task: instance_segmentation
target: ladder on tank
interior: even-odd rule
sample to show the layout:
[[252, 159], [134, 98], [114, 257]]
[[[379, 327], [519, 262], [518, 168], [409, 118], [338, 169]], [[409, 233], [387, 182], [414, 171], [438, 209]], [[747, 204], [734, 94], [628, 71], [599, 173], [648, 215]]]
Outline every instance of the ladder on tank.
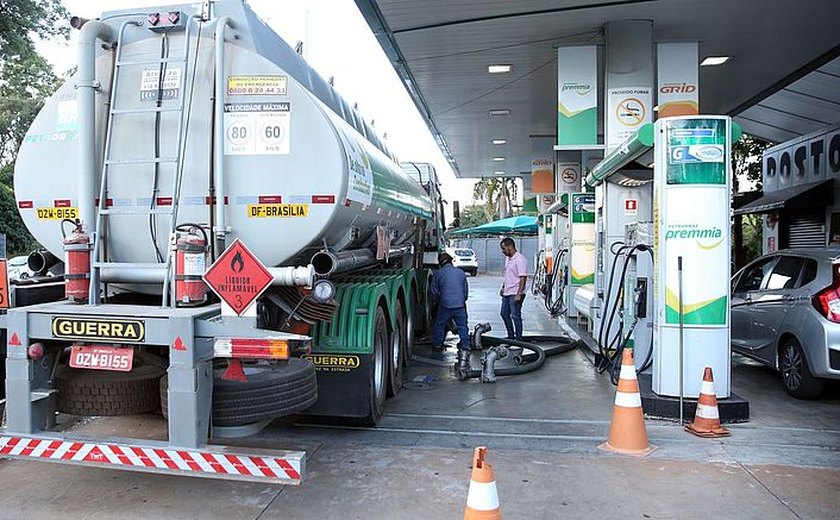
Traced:
[[[156, 59], [124, 60], [122, 51], [125, 32], [128, 26], [143, 27], [143, 22], [127, 21], [121, 25], [117, 40], [105, 139], [105, 143], [93, 244], [89, 301], [93, 304], [100, 303], [100, 286], [104, 268], [114, 274], [122, 273], [124, 280], [129, 281], [134, 277], [140, 283], [158, 278], [152, 273], [163, 272], [162, 307], [174, 306], [174, 294], [170, 299], [172, 273], [173, 239], [176, 229], [186, 144], [184, 111], [186, 104], [188, 81], [188, 69], [192, 21], [191, 17], [187, 20], [182, 56], [173, 58], [167, 55]], [[117, 118], [141, 114], [155, 114], [155, 126], [160, 128], [162, 113], [177, 113], [176, 152], [172, 157], [157, 156], [145, 158], [119, 159], [114, 157], [112, 146], [113, 129]], [[155, 217], [160, 215], [168, 219], [166, 250], [161, 254], [156, 236], [152, 234], [158, 262], [112, 262], [108, 260], [107, 245], [108, 240], [107, 225], [110, 218], [126, 215], [149, 215], [151, 229], [157, 226]], [[116, 174], [112, 171], [114, 166], [139, 165], [152, 165], [155, 170], [155, 179], [149, 207], [133, 206], [108, 205], [108, 177]], [[127, 66], [157, 65], [159, 74], [157, 94], [154, 100], [154, 106], [139, 108], [119, 108], [116, 104], [122, 70]], [[183, 67], [181, 74], [181, 86], [176, 105], [163, 106], [162, 93], [166, 72], [170, 64]], [[172, 175], [172, 204], [158, 206], [158, 193], [157, 178], [160, 171], [160, 165], [171, 164], [174, 168]], [[160, 155], [160, 146], [156, 146], [156, 153]], [[145, 273], [145, 276], [129, 273]], [[168, 33], [160, 36], [166, 38]]]

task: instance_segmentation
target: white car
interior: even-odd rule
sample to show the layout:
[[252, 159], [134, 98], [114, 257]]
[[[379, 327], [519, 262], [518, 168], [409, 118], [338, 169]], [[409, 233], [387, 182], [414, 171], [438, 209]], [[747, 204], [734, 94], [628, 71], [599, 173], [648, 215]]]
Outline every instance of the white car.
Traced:
[[473, 276], [477, 276], [478, 264], [476, 254], [472, 249], [466, 248], [446, 248], [446, 252], [453, 258], [453, 266], [461, 269]]
[[8, 279], [25, 279], [35, 274], [28, 268], [28, 256], [16, 256], [7, 260]]

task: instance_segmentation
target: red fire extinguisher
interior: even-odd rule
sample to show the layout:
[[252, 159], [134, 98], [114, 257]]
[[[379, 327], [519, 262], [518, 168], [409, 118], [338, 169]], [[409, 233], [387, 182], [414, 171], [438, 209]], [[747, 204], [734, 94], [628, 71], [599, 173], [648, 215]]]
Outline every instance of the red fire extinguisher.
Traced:
[[64, 220], [76, 226], [70, 234], [65, 236], [63, 242], [65, 254], [65, 298], [78, 302], [84, 302], [88, 301], [90, 282], [90, 255], [91, 249], [90, 236], [84, 232], [81, 221]]
[[179, 235], [176, 242], [175, 287], [177, 306], [197, 306], [206, 302], [208, 289], [202, 278], [206, 269], [207, 239], [202, 228], [194, 225], [178, 226]]

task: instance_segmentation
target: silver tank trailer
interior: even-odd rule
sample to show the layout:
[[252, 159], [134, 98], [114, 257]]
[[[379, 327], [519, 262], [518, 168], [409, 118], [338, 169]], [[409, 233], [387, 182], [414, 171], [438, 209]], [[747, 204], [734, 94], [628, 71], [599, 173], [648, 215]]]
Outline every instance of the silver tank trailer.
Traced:
[[[387, 225], [394, 248], [411, 241], [416, 224], [433, 216], [431, 201], [421, 186], [403, 172], [367, 124], [318, 74], [240, 0], [214, 1], [212, 18], [206, 22], [191, 21], [191, 30], [151, 31], [146, 21], [148, 13], [179, 10], [184, 18], [197, 13], [198, 4], [108, 13], [100, 19], [117, 34], [125, 21], [138, 20], [142, 26], [127, 25], [122, 37], [119, 67], [114, 67], [115, 52], [98, 44], [95, 57], [96, 79], [101, 85], [95, 96], [95, 195], [80, 194], [79, 108], [75, 77], [69, 79], [46, 103], [27, 134], [17, 160], [14, 180], [16, 200], [23, 220], [38, 241], [55, 255], [63, 256], [61, 218], [77, 216], [81, 198], [98, 198], [114, 69], [118, 77], [113, 109], [129, 110], [154, 108], [159, 87], [163, 86], [162, 112], [159, 125], [153, 112], [115, 113], [112, 125], [107, 200], [110, 208], [162, 208], [171, 203], [173, 176], [179, 163], [160, 161], [157, 173], [149, 158], [178, 158], [179, 105], [183, 100], [184, 152], [178, 223], [216, 224], [211, 200], [214, 165], [223, 164], [224, 214], [227, 244], [237, 237], [268, 266], [306, 264], [314, 253], [326, 247], [336, 252], [375, 244], [376, 226]], [[155, 248], [166, 255], [169, 218], [134, 213], [108, 216], [108, 255], [112, 262], [157, 262]], [[223, 107], [214, 106], [215, 35], [220, 18], [231, 18], [223, 51]], [[161, 56], [168, 56], [163, 84], [159, 84]], [[180, 62], [187, 47], [191, 59]]]

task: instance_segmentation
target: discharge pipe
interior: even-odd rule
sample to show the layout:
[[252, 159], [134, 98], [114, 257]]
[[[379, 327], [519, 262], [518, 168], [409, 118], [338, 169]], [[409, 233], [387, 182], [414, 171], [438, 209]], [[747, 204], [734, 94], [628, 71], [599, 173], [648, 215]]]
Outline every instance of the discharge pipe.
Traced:
[[225, 250], [227, 229], [225, 217], [225, 199], [224, 148], [224, 117], [225, 83], [225, 56], [224, 51], [225, 39], [225, 32], [228, 27], [235, 29], [235, 24], [229, 16], [223, 16], [217, 20], [215, 31], [215, 78], [214, 133], [214, 174], [215, 206], [215, 224], [214, 228], [215, 250], [219, 255]]
[[96, 80], [95, 60], [98, 39], [110, 44], [114, 43], [115, 34], [112, 27], [100, 21], [88, 21], [81, 26], [78, 47], [79, 53], [78, 79], [76, 84], [78, 108], [78, 126], [79, 178], [78, 182], [79, 198], [79, 213], [83, 228], [91, 232], [94, 221], [96, 162], [98, 156], [95, 135], [95, 92], [100, 89], [100, 85]]
[[40, 250], [30, 253], [27, 259], [27, 265], [29, 269], [39, 276], [46, 274], [47, 271], [58, 263], [59, 259], [50, 252], [46, 250]]
[[[165, 269], [154, 264], [139, 264], [123, 264], [117, 269], [106, 267], [102, 268], [101, 278], [104, 282], [115, 283], [162, 284], [166, 274]], [[273, 276], [272, 286], [311, 287], [315, 279], [315, 269], [311, 264], [306, 266], [268, 268], [269, 273]]]
[[314, 254], [310, 262], [313, 266], [316, 275], [323, 276], [340, 273], [374, 264], [376, 260], [373, 252], [368, 249], [359, 249], [337, 252], [321, 251]]

